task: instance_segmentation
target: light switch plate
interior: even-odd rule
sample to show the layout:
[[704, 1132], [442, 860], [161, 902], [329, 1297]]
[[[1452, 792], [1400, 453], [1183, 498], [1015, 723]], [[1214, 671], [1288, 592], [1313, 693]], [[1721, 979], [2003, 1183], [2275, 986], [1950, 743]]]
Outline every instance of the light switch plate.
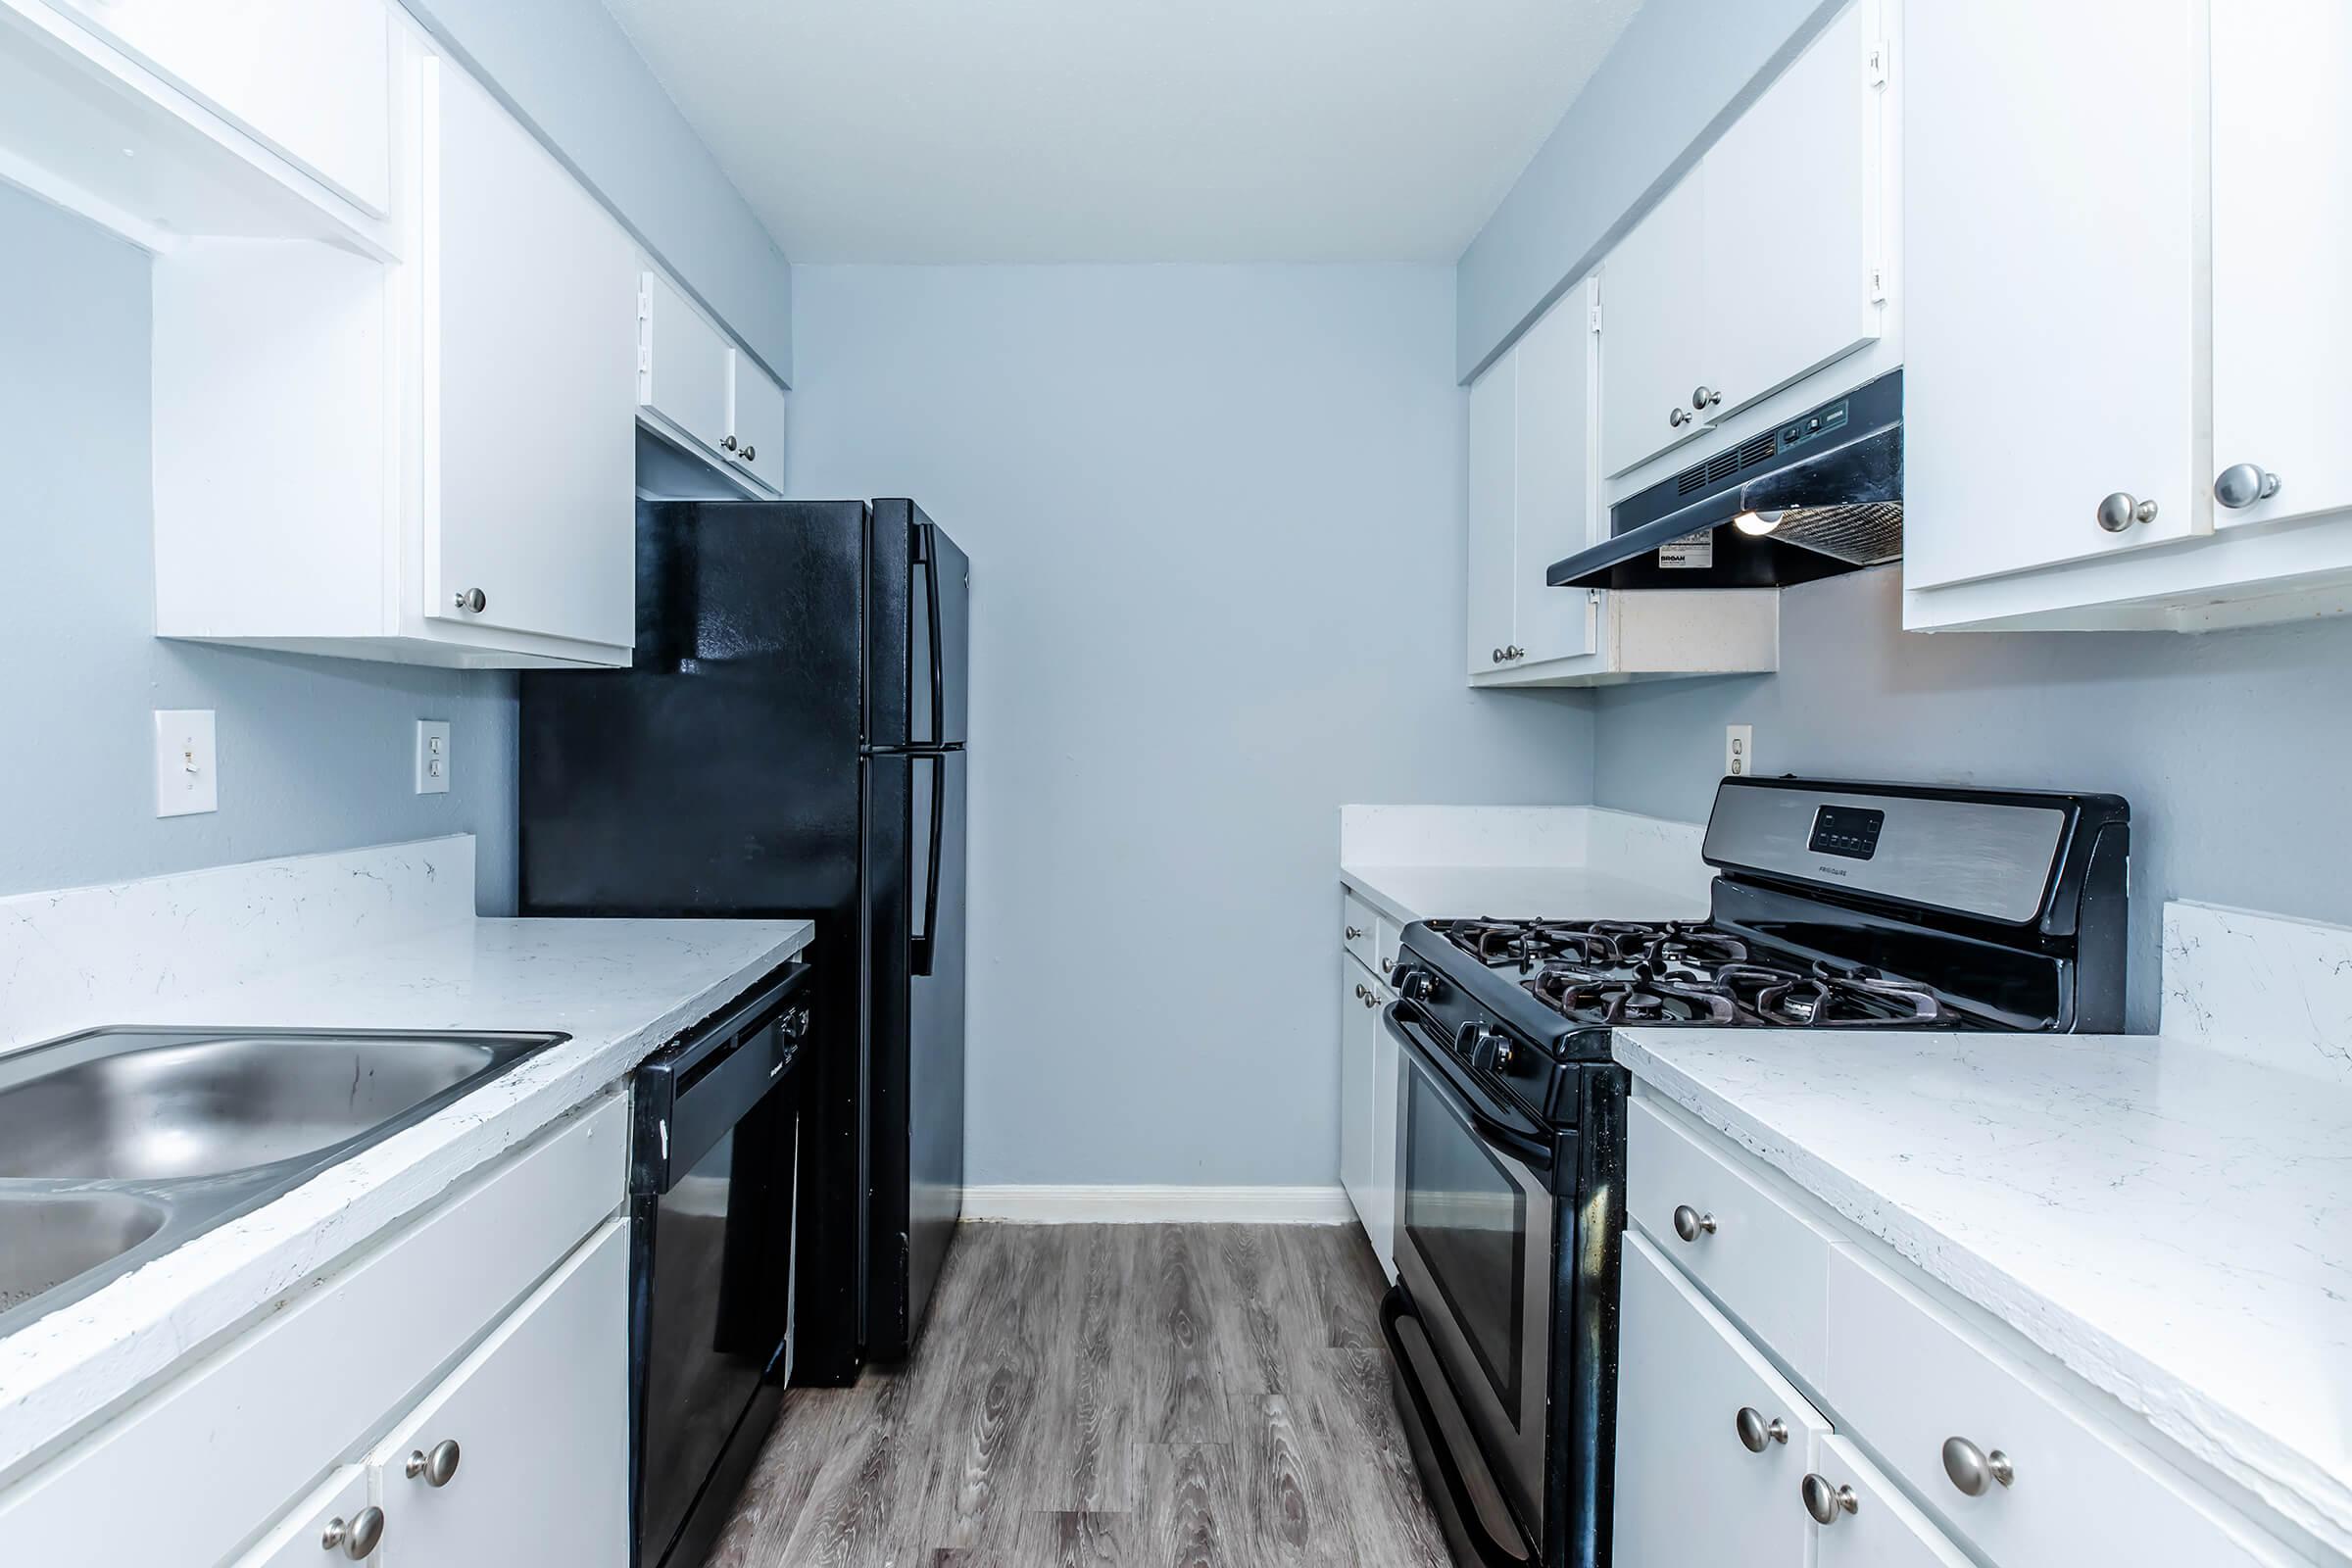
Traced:
[[416, 727], [415, 772], [414, 786], [416, 794], [448, 793], [451, 761], [451, 723], [445, 720], [417, 720]]
[[218, 811], [218, 763], [215, 711], [210, 710], [153, 710], [156, 815], [163, 817]]
[[1724, 771], [1727, 776], [1740, 777], [1751, 775], [1753, 768], [1753, 727], [1747, 724], [1726, 725], [1726, 747]]

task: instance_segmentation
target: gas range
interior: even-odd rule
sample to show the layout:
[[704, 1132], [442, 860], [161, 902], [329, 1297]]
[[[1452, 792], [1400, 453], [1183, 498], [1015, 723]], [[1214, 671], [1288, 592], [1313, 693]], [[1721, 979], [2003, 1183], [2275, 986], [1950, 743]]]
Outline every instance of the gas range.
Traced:
[[1458, 1561], [1584, 1568], [1609, 1560], [1610, 1488], [1617, 1381], [1615, 1317], [1626, 1170], [1628, 1075], [1610, 1057], [1616, 1028], [2120, 1030], [2123, 1017], [2129, 809], [2116, 796], [1734, 778], [1720, 786], [1702, 851], [1717, 872], [1705, 921], [1433, 919], [1404, 929], [1382, 1025], [1396, 1058], [1396, 1284], [1381, 1308], [1407, 1438]]

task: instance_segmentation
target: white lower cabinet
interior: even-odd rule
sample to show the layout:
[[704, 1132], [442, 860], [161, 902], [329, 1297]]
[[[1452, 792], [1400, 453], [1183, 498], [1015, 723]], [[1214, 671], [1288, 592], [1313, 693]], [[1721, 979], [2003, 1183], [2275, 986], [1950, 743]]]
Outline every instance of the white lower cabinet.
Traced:
[[1826, 1522], [1817, 1524], [1817, 1568], [1973, 1568], [1971, 1561], [1846, 1439], [1832, 1434], [1819, 1440], [1807, 1485], [1799, 1489], [1800, 1505], [1826, 1504]]
[[1383, 1022], [1384, 1009], [1393, 997], [1383, 980], [1350, 955], [1342, 957], [1341, 1178], [1385, 1273], [1394, 1279], [1394, 1229], [1398, 1053]]
[[533, 1560], [581, 1568], [625, 1568], [629, 1554], [627, 1508], [627, 1228], [616, 1220], [600, 1231], [528, 1298], [380, 1444], [368, 1461], [369, 1494], [386, 1519], [379, 1559], [385, 1568], [501, 1568]]
[[[265, 1536], [250, 1551], [236, 1558], [230, 1568], [317, 1568], [319, 1563], [350, 1559], [347, 1544], [356, 1529], [380, 1541], [380, 1523], [362, 1517], [369, 1507], [368, 1471], [359, 1465], [342, 1466]], [[381, 1563], [381, 1553], [362, 1556], [359, 1560]]]
[[1642, 1236], [1628, 1234], [1623, 1254], [1613, 1559], [1618, 1568], [1690, 1568], [1699, 1564], [1742, 1564], [1749, 1568], [1803, 1568], [1811, 1562], [1814, 1526], [1804, 1509], [1800, 1489], [1817, 1442], [1830, 1425], [1710, 1303]]

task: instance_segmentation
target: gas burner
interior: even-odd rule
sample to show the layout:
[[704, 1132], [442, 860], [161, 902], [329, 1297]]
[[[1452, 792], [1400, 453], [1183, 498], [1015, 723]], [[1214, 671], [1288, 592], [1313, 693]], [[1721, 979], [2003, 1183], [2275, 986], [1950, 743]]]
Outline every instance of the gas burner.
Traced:
[[1724, 1024], [1738, 1022], [1738, 1006], [1722, 993], [1691, 982], [1696, 978], [1683, 973], [1668, 976], [1604, 974], [1577, 964], [1553, 963], [1521, 984], [1532, 995], [1572, 1021], [1602, 1025], [1635, 1025], [1663, 1022]]

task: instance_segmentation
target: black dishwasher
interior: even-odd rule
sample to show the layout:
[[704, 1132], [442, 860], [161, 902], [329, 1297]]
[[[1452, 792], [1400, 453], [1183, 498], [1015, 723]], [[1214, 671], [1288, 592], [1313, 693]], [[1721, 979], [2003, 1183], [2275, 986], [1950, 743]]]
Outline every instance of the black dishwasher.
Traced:
[[635, 1075], [631, 1187], [631, 1423], [633, 1563], [636, 1568], [697, 1568], [721, 1528], [775, 1417], [789, 1366], [794, 1175], [800, 1078], [794, 1062], [809, 1029], [806, 963], [779, 971], [739, 1004], [647, 1060]]

